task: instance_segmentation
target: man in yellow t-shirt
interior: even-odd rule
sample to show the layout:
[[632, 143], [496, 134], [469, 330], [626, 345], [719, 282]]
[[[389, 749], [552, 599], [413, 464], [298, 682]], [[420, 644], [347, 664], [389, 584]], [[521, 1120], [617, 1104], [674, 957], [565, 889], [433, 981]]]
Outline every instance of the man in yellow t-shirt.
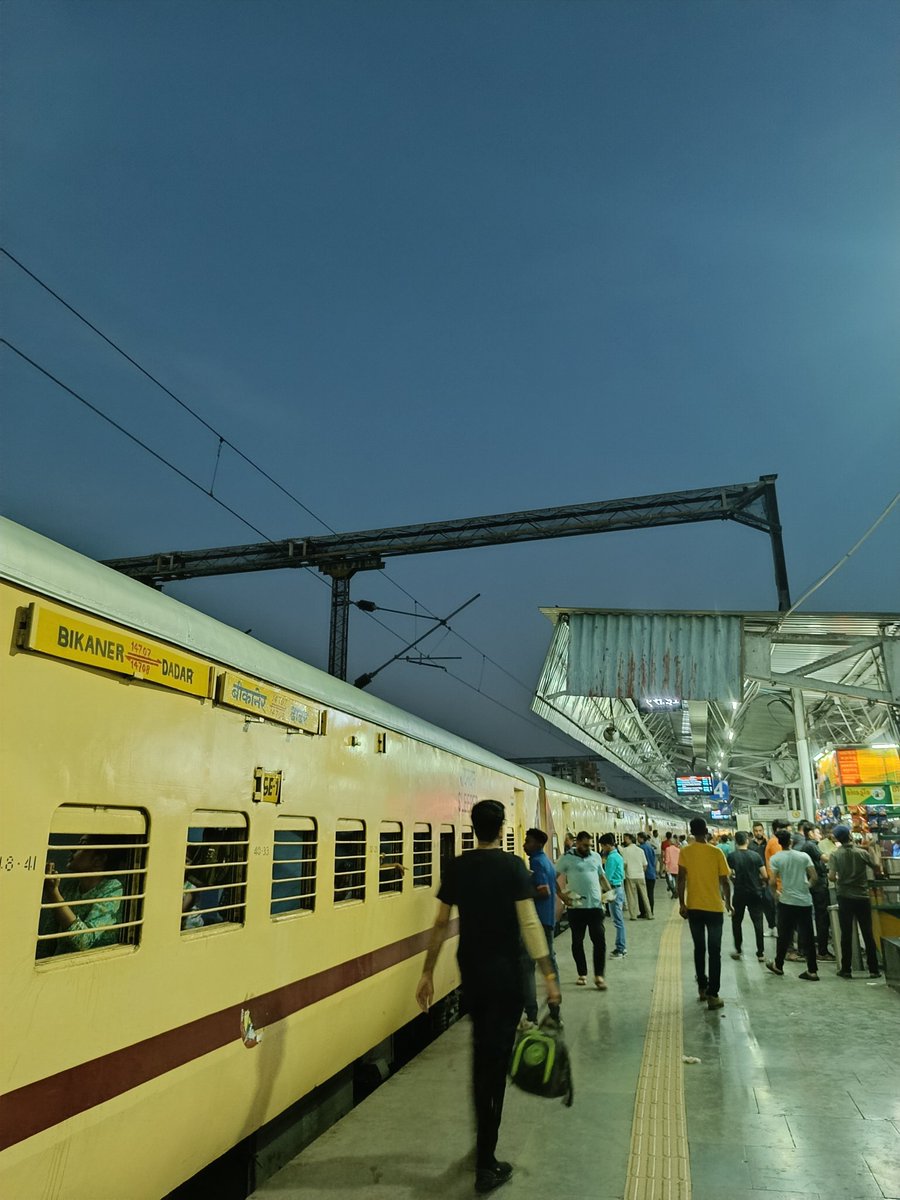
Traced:
[[729, 868], [722, 851], [707, 842], [708, 830], [705, 819], [698, 817], [689, 822], [694, 841], [681, 849], [677, 885], [681, 917], [688, 920], [694, 945], [695, 968], [700, 1000], [706, 1001], [709, 1009], [720, 1009], [725, 1003], [719, 996], [721, 968], [721, 942], [725, 910], [732, 912]]

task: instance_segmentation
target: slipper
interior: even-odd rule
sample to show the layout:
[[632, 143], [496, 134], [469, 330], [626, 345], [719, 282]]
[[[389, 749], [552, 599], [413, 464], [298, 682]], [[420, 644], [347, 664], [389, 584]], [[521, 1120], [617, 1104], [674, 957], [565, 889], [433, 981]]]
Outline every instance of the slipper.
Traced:
[[777, 975], [782, 976], [784, 975], [784, 971], [776, 966], [773, 961], [766, 961], [765, 965], [768, 970]]
[[595, 976], [595, 985], [597, 989], [602, 991], [608, 989], [608, 986], [605, 980], [602, 976]]
[[586, 977], [578, 977], [576, 981], [576, 985], [582, 987], [586, 986]]
[[819, 981], [819, 977], [818, 974], [812, 974], [807, 971], [805, 971], [798, 976], [799, 979], [809, 981]]

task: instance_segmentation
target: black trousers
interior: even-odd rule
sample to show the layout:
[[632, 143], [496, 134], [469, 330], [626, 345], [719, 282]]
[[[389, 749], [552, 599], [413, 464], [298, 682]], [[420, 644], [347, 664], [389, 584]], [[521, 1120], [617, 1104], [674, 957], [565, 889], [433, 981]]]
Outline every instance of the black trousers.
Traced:
[[654, 899], [655, 879], [646, 878], [645, 882], [650, 905], [650, 910], [652, 914], [655, 911], [654, 904]]
[[522, 1006], [522, 995], [515, 992], [489, 994], [467, 991], [464, 986], [465, 999], [471, 1017], [473, 1034], [472, 1089], [476, 1123], [476, 1168], [480, 1169], [492, 1166], [496, 1160], [495, 1155], [502, 1113], [507, 1074]]
[[798, 938], [798, 944], [804, 947], [803, 952], [807, 960], [807, 971], [812, 974], [817, 973], [817, 961], [812, 916], [813, 910], [811, 906], [790, 905], [779, 901], [778, 906], [778, 930], [776, 948], [775, 964], [779, 969], [783, 969], [786, 954], [796, 931]]
[[[721, 973], [721, 941], [725, 914], [695, 909], [688, 909], [688, 920], [694, 947], [695, 972], [699, 991], [704, 993], [708, 996], [717, 997], [719, 993]], [[708, 974], [707, 971], [707, 950], [708, 952]]]
[[745, 912], [749, 913], [755, 934], [757, 955], [761, 956], [764, 952], [763, 939], [763, 923], [764, 903], [762, 893], [741, 893], [735, 890], [733, 900], [732, 929], [735, 951], [742, 952], [742, 923]]
[[865, 945], [869, 974], [879, 972], [877, 949], [872, 928], [871, 906], [868, 899], [843, 897], [838, 896], [838, 913], [841, 936], [840, 959], [840, 970], [848, 974], [851, 970], [851, 959], [853, 924], [856, 920]]
[[[828, 888], [815, 888], [810, 891], [813, 902], [813, 917], [815, 924], [815, 934], [819, 956], [828, 954], [828, 947], [830, 928], [830, 923], [828, 909]], [[798, 950], [801, 955], [806, 956], [807, 950], [802, 935], [798, 932]]]
[[770, 930], [776, 928], [777, 905], [771, 890], [768, 886], [764, 889], [763, 900], [763, 909], [766, 922]]
[[593, 974], [600, 976], [604, 975], [606, 955], [605, 933], [603, 925], [604, 913], [603, 908], [587, 909], [577, 909], [573, 908], [568, 910], [571, 936], [571, 948], [578, 975], [583, 977], [587, 975], [587, 967], [584, 946], [585, 931], [590, 935], [593, 952]]

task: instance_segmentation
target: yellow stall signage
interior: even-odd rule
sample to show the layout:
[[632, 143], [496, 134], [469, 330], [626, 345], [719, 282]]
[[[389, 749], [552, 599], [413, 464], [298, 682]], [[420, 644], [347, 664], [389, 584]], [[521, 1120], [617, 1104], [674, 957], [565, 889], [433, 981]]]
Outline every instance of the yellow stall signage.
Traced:
[[201, 660], [173, 650], [167, 646], [138, 634], [84, 618], [68, 610], [36, 603], [30, 606], [23, 644], [28, 649], [54, 657], [102, 669], [204, 698], [210, 696], [211, 668]]
[[280, 689], [247, 676], [225, 670], [219, 677], [217, 693], [217, 699], [220, 704], [246, 711], [255, 715], [315, 734], [320, 732], [321, 709], [296, 694]]

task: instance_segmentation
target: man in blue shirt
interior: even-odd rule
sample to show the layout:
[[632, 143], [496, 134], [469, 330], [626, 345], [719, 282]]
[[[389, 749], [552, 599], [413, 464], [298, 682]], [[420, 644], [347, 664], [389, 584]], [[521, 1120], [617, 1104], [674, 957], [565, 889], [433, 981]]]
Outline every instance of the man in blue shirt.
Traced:
[[566, 879], [566, 888], [560, 892], [569, 909], [569, 919], [572, 952], [578, 974], [577, 985], [586, 986], [587, 966], [583, 943], [586, 931], [592, 942], [595, 985], [600, 991], [608, 989], [604, 976], [606, 951], [605, 936], [603, 927], [604, 911], [601, 894], [609, 888], [601, 856], [591, 849], [592, 836], [586, 831], [580, 831], [576, 836], [575, 846], [556, 862], [556, 875]]
[[[556, 922], [556, 909], [557, 895], [556, 872], [553, 864], [544, 851], [548, 835], [540, 829], [533, 828], [526, 831], [524, 842], [524, 850], [529, 860], [535, 891], [535, 908], [546, 937], [554, 972], [558, 976], [559, 972], [554, 950], [554, 934]], [[534, 962], [529, 955], [523, 959], [525, 999], [525, 1019], [533, 1023], [537, 1021], [537, 1005]]]
[[616, 846], [615, 835], [608, 832], [600, 838], [601, 852], [603, 859], [606, 876], [611, 888], [615, 891], [615, 898], [609, 905], [616, 933], [615, 946], [611, 957], [622, 958], [626, 955], [626, 941], [624, 917], [625, 893], [625, 863]]
[[657, 878], [657, 863], [656, 850], [652, 844], [648, 835], [644, 832], [638, 832], [638, 843], [646, 858], [648, 864], [645, 876], [645, 881], [650, 907], [650, 913], [654, 914], [654, 898], [655, 882]]

